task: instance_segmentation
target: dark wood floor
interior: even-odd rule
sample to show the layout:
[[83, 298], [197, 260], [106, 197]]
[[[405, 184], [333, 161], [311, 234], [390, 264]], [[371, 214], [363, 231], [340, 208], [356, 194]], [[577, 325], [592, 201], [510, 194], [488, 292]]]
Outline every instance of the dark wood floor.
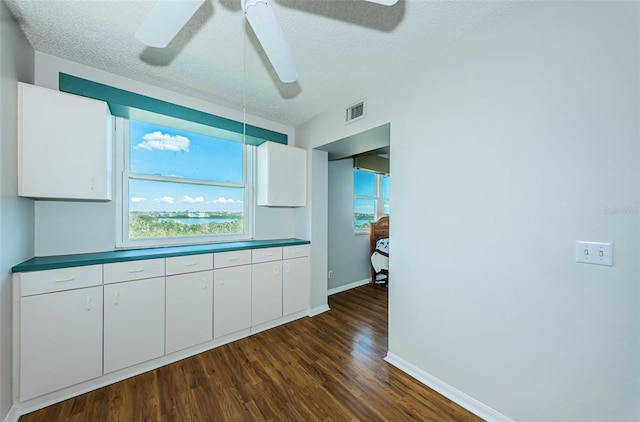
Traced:
[[383, 361], [387, 348], [387, 292], [385, 287], [369, 285], [331, 296], [328, 301], [332, 310], [312, 318], [305, 318], [91, 392], [21, 417], [19, 422], [50, 421], [360, 421], [480, 421], [480, 419]]

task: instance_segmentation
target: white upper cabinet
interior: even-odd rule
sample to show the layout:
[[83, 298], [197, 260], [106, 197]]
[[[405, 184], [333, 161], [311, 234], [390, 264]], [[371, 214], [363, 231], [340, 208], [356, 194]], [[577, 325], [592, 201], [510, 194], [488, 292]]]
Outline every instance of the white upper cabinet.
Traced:
[[112, 200], [112, 156], [111, 123], [107, 103], [100, 101], [27, 84], [18, 83], [18, 194], [25, 197], [51, 199], [96, 200]]
[[258, 147], [257, 170], [257, 205], [262, 206], [287, 207], [299, 207], [306, 206], [307, 164], [306, 149], [294, 147], [272, 142], [265, 142]]

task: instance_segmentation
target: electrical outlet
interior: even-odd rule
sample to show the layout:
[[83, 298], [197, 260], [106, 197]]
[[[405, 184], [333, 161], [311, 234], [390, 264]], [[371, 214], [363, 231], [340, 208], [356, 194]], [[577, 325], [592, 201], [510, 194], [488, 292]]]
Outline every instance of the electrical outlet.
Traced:
[[331, 279], [333, 275], [333, 271], [330, 270], [328, 273], [328, 278]]

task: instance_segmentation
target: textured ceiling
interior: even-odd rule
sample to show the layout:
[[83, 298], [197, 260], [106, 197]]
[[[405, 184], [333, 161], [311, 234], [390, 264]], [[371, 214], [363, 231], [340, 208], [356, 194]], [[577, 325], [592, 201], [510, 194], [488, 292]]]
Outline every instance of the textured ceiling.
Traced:
[[280, 82], [261, 50], [241, 11], [240, 0], [207, 0], [174, 40], [164, 49], [147, 48], [134, 37], [135, 31], [153, 5], [153, 1], [121, 0], [4, 0], [35, 50], [239, 110], [246, 94], [247, 113], [296, 127], [335, 105], [347, 106], [374, 85], [395, 75], [414, 60], [510, 13], [523, 3], [512, 1], [444, 1], [400, 0], [395, 6], [387, 7], [359, 0], [271, 0], [272, 7], [290, 44], [300, 72], [299, 81], [289, 84]]

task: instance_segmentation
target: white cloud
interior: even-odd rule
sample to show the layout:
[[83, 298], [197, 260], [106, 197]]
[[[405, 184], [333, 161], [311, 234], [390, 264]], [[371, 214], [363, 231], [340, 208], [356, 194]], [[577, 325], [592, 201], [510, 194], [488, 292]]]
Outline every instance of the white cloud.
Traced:
[[243, 202], [244, 201], [239, 200], [235, 200], [230, 198], [227, 198], [221, 197], [213, 201], [213, 203], [222, 204], [239, 204]]
[[134, 197], [130, 198], [131, 202], [137, 203], [141, 202], [146, 201], [146, 198], [140, 197]]
[[134, 148], [142, 149], [146, 149], [150, 151], [155, 150], [163, 150], [181, 152], [179, 151], [189, 152], [190, 140], [184, 136], [164, 134], [159, 131], [148, 133], [143, 136], [143, 142], [138, 143]]
[[204, 198], [203, 196], [199, 196], [195, 198], [193, 198], [187, 195], [184, 195], [182, 199], [182, 202], [191, 203], [200, 203], [204, 202]]
[[169, 196], [163, 196], [165, 197], [158, 198], [157, 197], [156, 202], [161, 202], [171, 204], [173, 204], [174, 200], [174, 198]]

